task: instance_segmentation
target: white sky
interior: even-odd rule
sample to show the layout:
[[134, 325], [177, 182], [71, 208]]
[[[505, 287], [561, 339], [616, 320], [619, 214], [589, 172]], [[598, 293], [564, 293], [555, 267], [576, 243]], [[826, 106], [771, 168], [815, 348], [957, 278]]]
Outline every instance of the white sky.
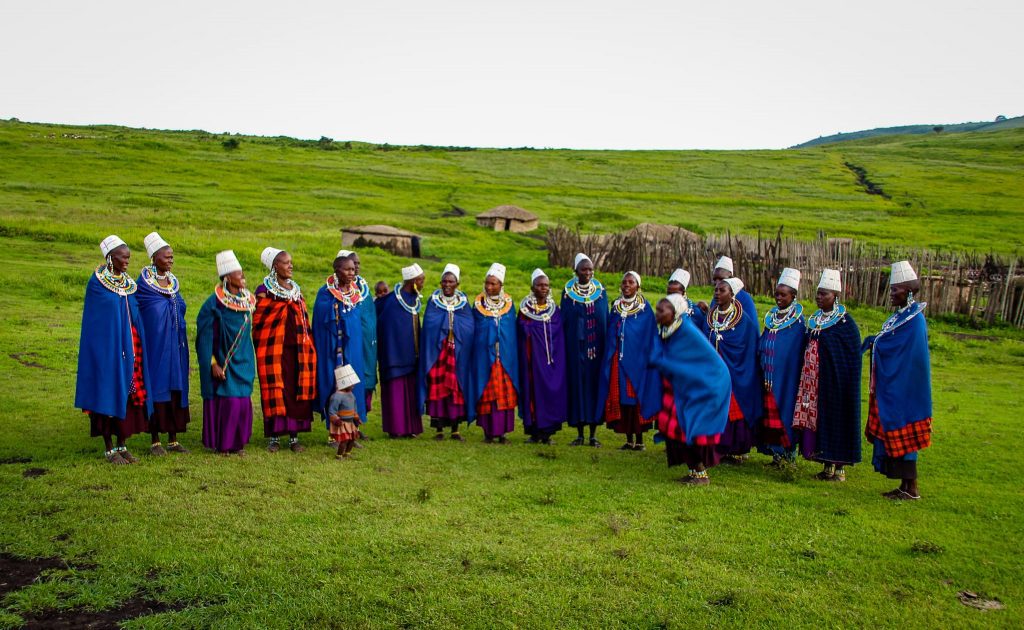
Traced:
[[903, 124], [961, 122], [1024, 114], [1024, 3], [1020, 0], [963, 2], [894, 0], [768, 2], [758, 1], [450, 0], [421, 1], [363, 0], [259, 2], [177, 1], [0, 0], [0, 118], [69, 123], [105, 123], [150, 127], [414, 144], [596, 148], [780, 148], [834, 132]]

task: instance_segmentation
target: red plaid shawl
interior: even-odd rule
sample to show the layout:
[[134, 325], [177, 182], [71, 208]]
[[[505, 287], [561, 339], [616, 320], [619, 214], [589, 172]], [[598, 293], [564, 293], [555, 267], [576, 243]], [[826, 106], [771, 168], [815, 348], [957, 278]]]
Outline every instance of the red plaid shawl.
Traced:
[[493, 413], [491, 403], [494, 403], [493, 409], [502, 411], [515, 409], [517, 402], [517, 394], [512, 382], [501, 363], [499, 358], [492, 365], [488, 382], [478, 403], [478, 414], [482, 415]]
[[764, 392], [764, 415], [762, 419], [762, 439], [765, 443], [771, 445], [779, 445], [785, 448], [789, 448], [791, 444], [782, 422], [774, 394], [769, 390]]
[[457, 379], [456, 368], [455, 346], [453, 341], [447, 339], [443, 344], [438, 358], [427, 374], [427, 401], [443, 401], [450, 396], [452, 404], [465, 404], [464, 396]]
[[[674, 396], [674, 391], [670, 381], [662, 376], [662, 405], [655, 417], [656, 426], [659, 432], [663, 434], [668, 439], [679, 442], [686, 443], [687, 437], [683, 428], [679, 423]], [[704, 446], [719, 444], [721, 433], [712, 435], [695, 436], [694, 445]]]
[[[610, 368], [609, 391], [605, 407], [605, 419], [606, 423], [612, 423], [622, 419], [621, 410], [621, 393], [619, 381], [619, 365], [618, 352], [612, 354], [612, 360]], [[636, 399], [637, 395], [628, 377], [624, 375], [627, 396]]]
[[145, 388], [143, 366], [143, 345], [140, 336], [133, 324], [131, 330], [134, 356], [133, 377], [129, 392], [129, 404], [136, 406], [146, 405], [147, 393]]
[[264, 417], [285, 416], [286, 412], [281, 364], [288, 317], [295, 326], [298, 351], [298, 384], [297, 399], [301, 401], [311, 401], [316, 399], [316, 353], [303, 299], [297, 302], [277, 299], [266, 293], [258, 295], [256, 308], [253, 314], [252, 327]]
[[886, 456], [896, 458], [902, 457], [910, 453], [919, 451], [930, 446], [932, 418], [927, 418], [910, 423], [899, 429], [886, 432], [881, 422], [875, 396], [874, 375], [872, 372], [869, 394], [869, 411], [868, 420], [865, 430], [865, 435], [870, 440], [879, 439], [883, 442]]

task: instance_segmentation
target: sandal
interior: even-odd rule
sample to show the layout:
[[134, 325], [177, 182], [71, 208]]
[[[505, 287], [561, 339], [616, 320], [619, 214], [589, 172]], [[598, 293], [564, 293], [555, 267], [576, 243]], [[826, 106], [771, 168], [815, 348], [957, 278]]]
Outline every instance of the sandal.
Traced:
[[442, 432], [437, 432], [434, 438], [434, 440], [438, 441], [442, 441], [446, 438]]
[[899, 489], [896, 495], [888, 498], [895, 500], [902, 501], [906, 500], [915, 501], [921, 499], [921, 495], [913, 495], [905, 491], [906, 490]]
[[578, 437], [571, 442], [570, 441], [569, 446], [582, 446], [584, 443], [584, 438], [582, 437]]
[[307, 449], [298, 442], [293, 442], [289, 444], [290, 451], [297, 453], [303, 452]]
[[167, 455], [167, 451], [163, 448], [160, 442], [156, 442], [151, 445], [150, 450], [150, 454], [154, 456], [163, 456]]
[[460, 442], [464, 442], [466, 441], [464, 437], [459, 433], [457, 432], [453, 432], [450, 437], [450, 439], [455, 440]]
[[823, 470], [816, 474], [814, 478], [821, 481], [829, 481], [833, 480], [834, 474]]
[[188, 454], [191, 452], [183, 446], [178, 442], [173, 442], [168, 445], [168, 452], [171, 452], [183, 454]]
[[139, 459], [132, 454], [125, 448], [122, 447], [119, 452], [123, 460], [130, 464], [135, 464], [139, 462]]
[[710, 479], [707, 477], [699, 477], [692, 475], [688, 475], [677, 480], [680, 483], [684, 485], [697, 486], [705, 486], [710, 484]]
[[647, 446], [643, 443], [638, 443], [634, 445], [633, 450], [636, 451], [645, 451]]
[[105, 457], [108, 462], [115, 465], [126, 465], [129, 463], [121, 457], [120, 452], [116, 450], [106, 451], [105, 453]]
[[595, 438], [590, 438], [589, 442], [589, 446], [593, 447], [598, 448], [602, 446], [601, 442], [599, 441]]
[[277, 453], [280, 449], [280, 443], [277, 441], [273, 441], [269, 443], [267, 448], [268, 452], [273, 453]]
[[633, 448], [635, 448], [633, 443], [627, 442], [617, 450], [630, 451], [635, 449]]

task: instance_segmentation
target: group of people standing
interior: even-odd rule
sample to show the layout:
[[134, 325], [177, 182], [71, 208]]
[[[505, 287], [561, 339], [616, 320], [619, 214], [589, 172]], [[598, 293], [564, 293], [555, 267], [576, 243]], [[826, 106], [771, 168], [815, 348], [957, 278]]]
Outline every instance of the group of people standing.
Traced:
[[[195, 348], [203, 398], [203, 445], [222, 454], [242, 453], [252, 434], [252, 381], [259, 379], [264, 432], [271, 453], [279, 450], [285, 437], [291, 451], [303, 451], [298, 434], [311, 431], [314, 413], [319, 413], [341, 460], [358, 447], [379, 379], [382, 429], [392, 439], [421, 435], [425, 414], [437, 440], [465, 440], [460, 427], [476, 422], [488, 443], [507, 443], [518, 413], [529, 442], [549, 444], [565, 422], [577, 432], [570, 445], [601, 447], [595, 431], [602, 424], [625, 437], [621, 450], [645, 451], [645, 435], [656, 428], [655, 441], [665, 441], [669, 466], [685, 465], [689, 471], [680, 481], [692, 485], [710, 484], [708, 469], [720, 463], [742, 464], [753, 448], [772, 456], [775, 467], [801, 456], [823, 464], [818, 480], [843, 482], [847, 467], [861, 461], [861, 353], [871, 352], [869, 413], [864, 433], [872, 444], [874, 469], [902, 483], [884, 496], [898, 500], [918, 500], [916, 456], [931, 440], [931, 394], [925, 304], [913, 299], [921, 284], [907, 261], [893, 264], [889, 295], [896, 310], [877, 335], [864, 340], [842, 303], [841, 272], [825, 268], [814, 296], [818, 309], [807, 318], [797, 300], [801, 278], [797, 269], [783, 269], [774, 292], [775, 305], [762, 319], [727, 256], [714, 269], [714, 296], [710, 304], [692, 302], [686, 294], [691, 274], [679, 268], [669, 278], [666, 297], [653, 304], [645, 297], [639, 273], [624, 273], [615, 299], [594, 275], [594, 262], [581, 252], [574, 260], [574, 274], [555, 303], [549, 278], [541, 268], [532, 272], [530, 293], [517, 303], [504, 289], [506, 267], [496, 262], [486, 272], [482, 291], [472, 299], [461, 290], [461, 269], [446, 264], [436, 289], [424, 297], [425, 273], [416, 263], [402, 269], [402, 282], [370, 290], [355, 252], [339, 250], [309, 312], [288, 252], [267, 246], [260, 258], [268, 273], [253, 293], [233, 251], [216, 255], [218, 283], [198, 314]], [[189, 422], [188, 393], [189, 354], [185, 329], [185, 305], [172, 272], [173, 249], [154, 232], [144, 239], [150, 262], [135, 281], [127, 273], [130, 251], [122, 239], [110, 235], [99, 246], [105, 259], [89, 280], [83, 315], [76, 406], [89, 414], [93, 436], [103, 436], [108, 460], [116, 465], [137, 462], [124, 443], [133, 433], [150, 432], [153, 455], [187, 451], [176, 439]]]

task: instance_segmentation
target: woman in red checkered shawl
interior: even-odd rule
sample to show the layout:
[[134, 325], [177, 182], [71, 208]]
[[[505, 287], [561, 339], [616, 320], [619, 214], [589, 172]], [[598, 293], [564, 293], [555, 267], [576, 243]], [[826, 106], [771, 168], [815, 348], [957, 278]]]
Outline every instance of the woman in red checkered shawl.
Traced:
[[872, 349], [868, 424], [865, 433], [874, 446], [873, 465], [876, 471], [891, 479], [902, 480], [899, 487], [882, 495], [893, 500], [915, 500], [920, 498], [917, 479], [917, 453], [930, 445], [932, 425], [932, 405], [927, 325], [923, 311], [927, 303], [915, 301], [914, 295], [919, 294], [921, 286], [916, 274], [907, 261], [893, 263], [890, 281], [890, 302], [898, 309], [883, 325], [879, 334], [866, 340], [861, 349]]
[[461, 271], [455, 264], [447, 264], [443, 270], [439, 287], [426, 302], [421, 339], [420, 362], [420, 396], [430, 417], [430, 424], [436, 431], [435, 440], [445, 440], [444, 429], [450, 427], [450, 440], [466, 441], [459, 431], [459, 424], [467, 420], [467, 406], [466, 399], [471, 376], [472, 348], [474, 324], [470, 305], [465, 294], [458, 289]]
[[316, 352], [305, 302], [299, 286], [293, 279], [293, 265], [290, 253], [267, 246], [261, 255], [261, 260], [270, 272], [255, 292], [257, 302], [253, 317], [253, 339], [257, 361], [257, 370], [260, 383], [265, 437], [270, 439], [268, 450], [276, 453], [280, 448], [280, 436], [288, 435], [290, 449], [296, 453], [305, 450], [298, 442], [298, 432], [310, 432], [317, 395], [316, 386]]

